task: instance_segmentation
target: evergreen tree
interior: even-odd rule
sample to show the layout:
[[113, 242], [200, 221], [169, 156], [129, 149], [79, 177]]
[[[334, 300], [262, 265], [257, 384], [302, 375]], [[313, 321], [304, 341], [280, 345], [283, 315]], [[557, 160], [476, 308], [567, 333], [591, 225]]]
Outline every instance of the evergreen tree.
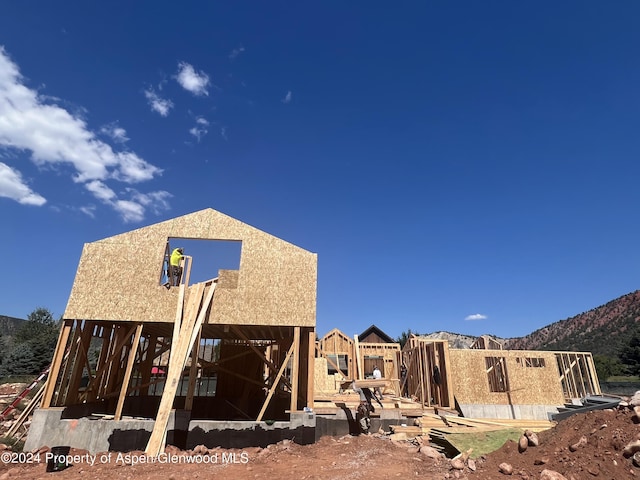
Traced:
[[622, 348], [620, 355], [620, 359], [631, 375], [640, 375], [640, 333], [637, 329], [632, 335], [628, 344]]
[[46, 368], [50, 363], [55, 349], [58, 333], [58, 326], [48, 309], [39, 307], [27, 316], [27, 321], [16, 333], [12, 348], [5, 353], [0, 366], [0, 375], [4, 376], [11, 375], [36, 375]]
[[420, 334], [416, 332], [412, 332], [412, 331], [413, 330], [409, 329], [407, 331], [403, 331], [400, 336], [396, 338], [396, 342], [400, 344], [400, 348], [402, 349], [412, 334], [416, 335], [420, 335]]
[[600, 381], [606, 381], [610, 377], [618, 375], [623, 375], [625, 370], [624, 366], [618, 358], [611, 357], [604, 355], [594, 355], [593, 358], [598, 377]]

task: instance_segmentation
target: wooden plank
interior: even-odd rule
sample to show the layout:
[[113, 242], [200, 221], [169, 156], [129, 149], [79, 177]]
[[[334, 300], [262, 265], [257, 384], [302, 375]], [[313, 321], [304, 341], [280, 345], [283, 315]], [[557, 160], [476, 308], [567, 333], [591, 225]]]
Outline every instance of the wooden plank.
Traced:
[[314, 393], [315, 384], [314, 386], [315, 360], [315, 329], [311, 329], [308, 333], [308, 344], [307, 361], [308, 365], [307, 376], [307, 385], [306, 406], [309, 408], [313, 408], [314, 397]]
[[200, 328], [195, 342], [192, 349], [191, 359], [191, 363], [189, 371], [189, 381], [186, 398], [185, 399], [185, 410], [191, 411], [193, 406], [193, 402], [197, 377], [198, 362], [202, 328]]
[[69, 384], [72, 374], [72, 367], [76, 367], [79, 362], [77, 352], [79, 348], [81, 330], [81, 320], [75, 320], [75, 327], [73, 330], [73, 334], [69, 343], [69, 359], [64, 364], [60, 378], [60, 384], [58, 390], [53, 399], [53, 403], [57, 405], [64, 405], [66, 401]]
[[60, 331], [50, 371], [47, 378], [42, 404], [42, 408], [46, 409], [51, 407], [51, 400], [55, 390], [55, 386], [64, 356], [68, 339], [73, 321], [71, 320], [66, 320]]
[[[100, 354], [95, 368], [99, 369], [105, 363], [109, 352], [113, 331], [113, 324], [102, 327], [101, 336], [102, 341], [101, 342]], [[92, 380], [90, 380], [87, 389], [87, 402], [92, 402], [96, 400], [99, 391], [102, 384], [102, 375], [105, 373], [103, 369], [99, 375], [97, 371]]]
[[300, 326], [294, 327], [293, 352], [293, 356], [291, 372], [291, 387], [290, 410], [294, 411], [297, 410], [298, 393], [299, 383], [299, 368], [300, 346]]
[[357, 369], [357, 379], [359, 380], [364, 379], [363, 370], [362, 359], [360, 358], [359, 339], [357, 333], [354, 336], [354, 355], [356, 363]]
[[[187, 307], [188, 314], [181, 324], [177, 340], [172, 346], [164, 390], [161, 398], [154, 428], [150, 437], [145, 451], [147, 455], [158, 456], [166, 437], [166, 428], [177, 390], [179, 380], [183, 371], [189, 351], [189, 345], [197, 319], [197, 315], [204, 292], [205, 285], [201, 283], [194, 286], [190, 294]], [[209, 307], [202, 305], [205, 310]]]
[[263, 416], [274, 393], [276, 389], [280, 379], [285, 369], [294, 349], [294, 345], [292, 344], [288, 351], [272, 385], [264, 402], [256, 420], [258, 422], [262, 421]]
[[130, 381], [130, 379], [142, 331], [143, 325], [142, 323], [138, 323], [136, 328], [131, 347], [129, 350], [128, 358], [123, 381], [121, 387], [116, 409], [114, 416], [114, 420], [118, 421], [121, 420], [123, 407]]

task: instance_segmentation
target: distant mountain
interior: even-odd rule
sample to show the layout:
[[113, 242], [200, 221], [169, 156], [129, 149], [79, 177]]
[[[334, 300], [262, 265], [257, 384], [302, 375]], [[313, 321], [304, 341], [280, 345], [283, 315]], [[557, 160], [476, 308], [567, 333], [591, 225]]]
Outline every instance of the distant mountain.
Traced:
[[437, 340], [448, 340], [449, 347], [459, 349], [470, 348], [470, 345], [475, 341], [477, 337], [442, 331], [417, 336], [421, 338], [425, 338]]
[[6, 316], [0, 315], [0, 335], [5, 336], [13, 336], [26, 320], [13, 317]]
[[616, 356], [622, 347], [627, 344], [632, 333], [640, 327], [640, 290], [620, 297], [605, 304], [583, 313], [567, 319], [559, 321], [537, 330], [524, 337], [508, 339], [505, 345], [507, 349], [545, 350], [572, 351], [585, 351], [603, 355]]

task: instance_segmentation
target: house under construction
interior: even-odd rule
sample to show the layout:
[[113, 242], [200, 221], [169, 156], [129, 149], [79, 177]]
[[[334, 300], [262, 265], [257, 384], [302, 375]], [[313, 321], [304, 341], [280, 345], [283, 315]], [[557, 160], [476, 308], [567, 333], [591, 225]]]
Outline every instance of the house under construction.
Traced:
[[[168, 443], [187, 449], [199, 445], [233, 447], [270, 444], [289, 437], [306, 444], [323, 434], [343, 433], [337, 425], [352, 421], [353, 400], [359, 397], [348, 392], [351, 381], [370, 382], [374, 366], [380, 367], [386, 404], [376, 415], [388, 422], [407, 423], [407, 418], [438, 409], [472, 418], [545, 420], [564, 405], [600, 391], [591, 353], [503, 350], [500, 342], [488, 336], [479, 337], [470, 349], [450, 348], [448, 341], [411, 335], [403, 348], [374, 325], [352, 337], [335, 328], [320, 339], [316, 338], [317, 255], [213, 210], [207, 209], [84, 245], [39, 410], [34, 415], [25, 447], [28, 451], [44, 445], [67, 445], [95, 452], [110, 450], [142, 450], [154, 456]], [[191, 283], [191, 271], [202, 259], [184, 252], [178, 282], [170, 276], [171, 251], [192, 240], [235, 242], [240, 246], [238, 268], [208, 271], [205, 279]]]
[[[267, 444], [287, 437], [303, 443], [313, 441], [314, 415], [303, 411], [313, 403], [313, 364], [315, 343], [317, 255], [211, 209], [207, 209], [84, 245], [40, 408], [35, 413], [25, 448], [60, 444], [96, 451], [141, 449], [154, 456], [169, 442], [185, 449], [202, 443], [230, 447]], [[186, 240], [241, 242], [239, 269], [211, 271], [210, 279], [193, 284], [189, 282], [193, 259], [186, 250], [181, 262], [182, 276], [175, 286], [167, 276], [171, 251]]]
[[[402, 349], [398, 343], [368, 344], [360, 342], [362, 335], [351, 338], [336, 328], [317, 341], [317, 357], [315, 366], [316, 398], [316, 411], [331, 412], [329, 395], [337, 393], [352, 381], [371, 378], [370, 365], [374, 362], [385, 367], [383, 376], [386, 381], [386, 393], [394, 399], [396, 407], [407, 410], [411, 405], [407, 404], [409, 398], [423, 409], [438, 409], [446, 411], [456, 411], [467, 418], [544, 420], [563, 409], [566, 404], [575, 404], [585, 397], [601, 394], [592, 355], [587, 352], [563, 352], [504, 350], [500, 342], [486, 335], [477, 338], [470, 348], [450, 348], [448, 340], [411, 335]], [[402, 364], [406, 367], [406, 376], [398, 375]]]

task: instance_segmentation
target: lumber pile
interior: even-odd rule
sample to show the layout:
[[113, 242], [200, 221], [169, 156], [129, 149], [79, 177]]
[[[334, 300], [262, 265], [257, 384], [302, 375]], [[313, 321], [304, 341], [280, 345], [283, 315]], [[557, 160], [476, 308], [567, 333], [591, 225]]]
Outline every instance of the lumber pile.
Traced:
[[449, 456], [456, 453], [457, 448], [451, 438], [459, 434], [473, 434], [517, 429], [523, 431], [527, 430], [538, 432], [552, 428], [557, 422], [544, 420], [510, 419], [474, 419], [461, 417], [450, 414], [439, 414], [428, 412], [424, 412], [421, 417], [414, 419], [414, 425], [403, 424], [390, 426], [392, 433], [412, 438], [419, 437], [433, 447]]

